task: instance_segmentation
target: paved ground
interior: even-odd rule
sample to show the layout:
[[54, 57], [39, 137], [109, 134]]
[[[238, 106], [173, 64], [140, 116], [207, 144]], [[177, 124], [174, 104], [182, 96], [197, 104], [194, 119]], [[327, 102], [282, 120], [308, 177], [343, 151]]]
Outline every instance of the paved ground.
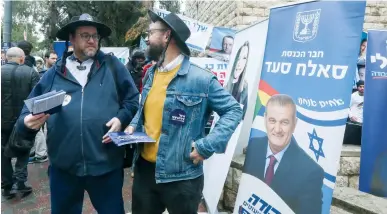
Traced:
[[[20, 198], [16, 198], [9, 200], [2, 199], [1, 214], [47, 214], [51, 213], [50, 204], [50, 195], [48, 178], [47, 173], [48, 162], [45, 163], [37, 164], [29, 164], [28, 169], [29, 175], [29, 179], [28, 183], [32, 186], [34, 190], [33, 193], [26, 197], [21, 199]], [[130, 213], [131, 209], [131, 198], [132, 178], [130, 177], [129, 170], [125, 170], [125, 178], [123, 192], [124, 199], [125, 205], [125, 211]], [[87, 193], [85, 193], [83, 212], [85, 214], [91, 214], [97, 213], [94, 209], [88, 197]], [[199, 210], [204, 211], [203, 207], [200, 207]]]

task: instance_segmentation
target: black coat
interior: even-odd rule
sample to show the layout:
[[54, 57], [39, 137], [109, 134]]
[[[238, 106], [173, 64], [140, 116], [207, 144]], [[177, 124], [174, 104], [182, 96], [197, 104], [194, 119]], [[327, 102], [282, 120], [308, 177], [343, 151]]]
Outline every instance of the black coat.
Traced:
[[[12, 129], [24, 105], [24, 101], [28, 96], [32, 90], [35, 85], [39, 82], [39, 74], [32, 68], [26, 65], [19, 65], [13, 62], [9, 62], [1, 67], [1, 126], [2, 132], [10, 132]], [[11, 76], [12, 72], [16, 66], [18, 66], [15, 72], [15, 76], [14, 83], [11, 83]], [[13, 99], [15, 103], [12, 102]]]

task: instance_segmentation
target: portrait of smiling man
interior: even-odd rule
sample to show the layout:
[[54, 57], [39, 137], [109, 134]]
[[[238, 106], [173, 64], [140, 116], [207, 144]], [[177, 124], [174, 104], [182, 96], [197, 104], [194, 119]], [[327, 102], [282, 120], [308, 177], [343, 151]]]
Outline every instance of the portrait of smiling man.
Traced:
[[[18, 134], [33, 139], [37, 131], [47, 122], [47, 142], [48, 154], [50, 162], [49, 175], [51, 202], [51, 209], [53, 214], [81, 214], [85, 189], [88, 193], [91, 201], [98, 214], [125, 214], [122, 193], [124, 148], [112, 144], [107, 132], [116, 132], [127, 126], [135, 114], [138, 108], [139, 93], [129, 73], [123, 64], [114, 56], [108, 55], [100, 51], [101, 40], [111, 34], [111, 28], [97, 21], [87, 13], [72, 18], [70, 22], [57, 32], [57, 38], [66, 41], [66, 47], [62, 59], [58, 60], [45, 74], [32, 91], [29, 97], [35, 97], [53, 90], [66, 92], [66, 98], [60, 110], [56, 113], [32, 115], [25, 105], [18, 121]], [[74, 52], [68, 52], [68, 40], [73, 46]]]
[[[262, 138], [251, 138], [248, 145], [243, 172], [251, 175], [263, 181], [297, 214], [321, 213], [322, 207], [322, 190], [324, 175], [324, 171], [297, 143], [293, 136], [294, 131], [297, 123], [296, 110], [296, 105], [290, 96], [282, 94], [278, 94], [272, 96], [268, 101], [264, 118], [267, 136]], [[255, 192], [258, 196], [260, 192]]]

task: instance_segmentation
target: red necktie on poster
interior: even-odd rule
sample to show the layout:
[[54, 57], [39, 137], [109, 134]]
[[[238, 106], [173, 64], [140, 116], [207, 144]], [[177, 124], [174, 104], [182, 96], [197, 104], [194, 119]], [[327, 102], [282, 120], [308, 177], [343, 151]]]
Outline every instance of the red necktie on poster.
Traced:
[[274, 167], [277, 160], [276, 159], [273, 155], [271, 155], [269, 156], [270, 160], [269, 165], [267, 168], [265, 176], [265, 182], [269, 187], [271, 183], [274, 176]]

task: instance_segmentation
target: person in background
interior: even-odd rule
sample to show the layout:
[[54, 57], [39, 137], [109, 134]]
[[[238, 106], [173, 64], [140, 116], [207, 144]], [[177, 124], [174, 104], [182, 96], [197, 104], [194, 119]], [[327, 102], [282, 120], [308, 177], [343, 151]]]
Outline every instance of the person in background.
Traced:
[[33, 48], [33, 46], [30, 42], [26, 41], [21, 41], [17, 44], [17, 48], [18, 47], [23, 50], [25, 55], [25, 59], [24, 64], [30, 67], [34, 67], [37, 72], [36, 66], [36, 62], [34, 57], [30, 56], [31, 52]]
[[43, 69], [44, 67], [44, 62], [43, 58], [42, 58], [38, 56], [34, 56], [36, 64], [36, 68], [39, 74]]
[[142, 91], [140, 90], [142, 87], [142, 76], [143, 68], [145, 60], [145, 53], [141, 50], [135, 49], [137, 50], [134, 50], [131, 58], [127, 64], [126, 67], [130, 73], [136, 86], [139, 91]]
[[[24, 196], [32, 192], [32, 188], [25, 184], [27, 180], [28, 174], [27, 168], [29, 155], [29, 151], [24, 152], [16, 151], [9, 147], [8, 146], [8, 141], [15, 124], [26, 99], [31, 91], [38, 82], [39, 80], [39, 75], [34, 69], [24, 64], [24, 59], [25, 55], [22, 49], [15, 47], [11, 47], [6, 54], [8, 63], [1, 67], [1, 173], [2, 187], [4, 190], [2, 194], [4, 197], [9, 199], [14, 197], [17, 193], [21, 193]], [[14, 170], [12, 165], [11, 160], [14, 156], [17, 159]]]
[[349, 119], [351, 122], [356, 123], [362, 124], [363, 122], [363, 116], [364, 96], [364, 82], [363, 80], [359, 80], [357, 83], [357, 91], [352, 94], [351, 97], [349, 113]]
[[356, 91], [351, 95], [351, 99], [349, 109], [349, 113], [348, 120], [346, 126], [343, 142], [343, 144], [346, 144], [361, 145], [362, 127], [363, 121], [363, 117], [364, 95], [364, 81], [360, 79], [357, 83], [357, 91]]
[[39, 72], [40, 77], [42, 77], [46, 71], [52, 67], [55, 63], [56, 62], [58, 57], [56, 53], [53, 51], [48, 51], [50, 52], [46, 52], [45, 57], [45, 65], [43, 69]]

